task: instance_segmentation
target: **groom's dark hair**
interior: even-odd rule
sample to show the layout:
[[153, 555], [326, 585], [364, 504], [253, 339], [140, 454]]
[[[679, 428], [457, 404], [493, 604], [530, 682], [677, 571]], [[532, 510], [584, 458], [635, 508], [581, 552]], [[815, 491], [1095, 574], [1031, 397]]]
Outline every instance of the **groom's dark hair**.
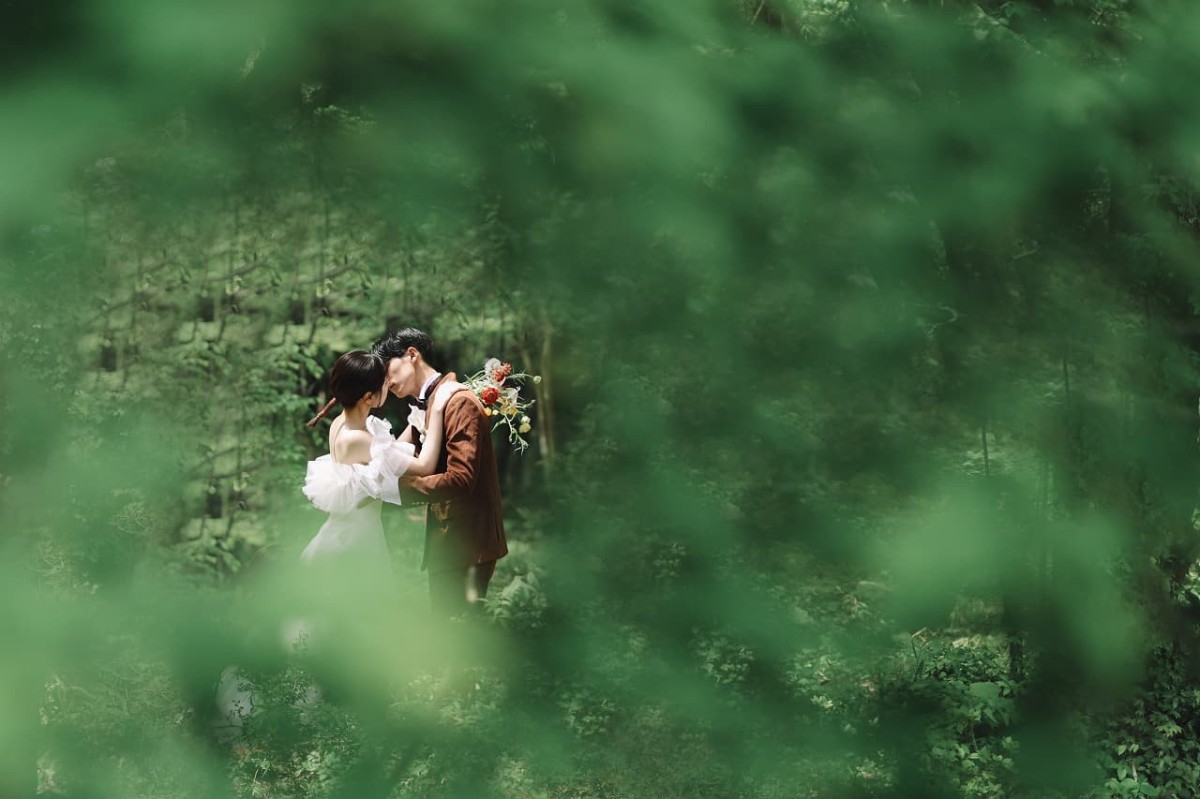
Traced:
[[382, 358], [385, 365], [393, 358], [403, 356], [410, 346], [419, 352], [426, 363], [432, 366], [434, 362], [434, 344], [432, 339], [427, 333], [412, 327], [406, 327], [389, 332], [374, 342], [372, 352]]

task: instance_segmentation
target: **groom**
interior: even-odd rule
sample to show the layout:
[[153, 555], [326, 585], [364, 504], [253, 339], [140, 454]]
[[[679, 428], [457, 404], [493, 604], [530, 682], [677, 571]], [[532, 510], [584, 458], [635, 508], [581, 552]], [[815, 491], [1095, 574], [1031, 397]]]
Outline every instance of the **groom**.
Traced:
[[[425, 551], [422, 566], [428, 572], [431, 603], [435, 615], [446, 617], [460, 613], [485, 594], [499, 558], [507, 554], [497, 468], [488, 420], [481, 403], [470, 389], [456, 381], [454, 374], [442, 375], [430, 365], [434, 358], [433, 342], [429, 335], [412, 327], [392, 331], [375, 342], [372, 350], [383, 358], [387, 369], [386, 387], [398, 398], [415, 397], [415, 407], [422, 412], [438, 387], [453, 392], [444, 409], [443, 447], [435, 472], [427, 477], [401, 477], [400, 490], [404, 502], [427, 503]], [[421, 431], [409, 428], [413, 441], [419, 452]]]

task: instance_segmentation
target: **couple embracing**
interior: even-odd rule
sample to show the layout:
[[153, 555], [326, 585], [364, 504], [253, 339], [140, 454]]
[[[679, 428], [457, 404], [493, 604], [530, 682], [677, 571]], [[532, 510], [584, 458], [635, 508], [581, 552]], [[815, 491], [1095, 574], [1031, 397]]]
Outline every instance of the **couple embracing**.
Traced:
[[[507, 554], [499, 483], [488, 412], [479, 397], [453, 373], [443, 374], [434, 368], [434, 344], [429, 335], [412, 327], [393, 331], [376, 341], [370, 351], [356, 350], [342, 355], [333, 366], [330, 381], [331, 400], [308, 425], [315, 426], [337, 403], [343, 407], [329, 430], [329, 454], [308, 463], [304, 494], [330, 516], [301, 556], [305, 562], [356, 557], [367, 570], [387, 574], [388, 553], [381, 521], [382, 504], [427, 504], [423, 567], [428, 573], [431, 604], [435, 615], [446, 617], [460, 614], [485, 595], [498, 559]], [[389, 392], [402, 400], [411, 399], [410, 423], [398, 438], [393, 436], [389, 422], [370, 413], [383, 405]]]

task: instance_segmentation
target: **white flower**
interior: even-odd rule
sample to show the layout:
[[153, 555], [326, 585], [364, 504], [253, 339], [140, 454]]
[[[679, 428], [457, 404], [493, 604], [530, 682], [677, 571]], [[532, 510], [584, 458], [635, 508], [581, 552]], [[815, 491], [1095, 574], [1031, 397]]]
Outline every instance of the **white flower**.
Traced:
[[498, 359], [493, 357], [486, 360], [484, 366], [484, 372], [486, 376], [490, 377], [494, 370], [500, 367], [503, 363]]
[[529, 425], [531, 421], [527, 415], [523, 415], [520, 420], [520, 425]]
[[542, 381], [542, 377], [539, 375], [535, 375], [532, 377], [532, 381], [536, 384], [540, 384]]
[[528, 421], [528, 417], [524, 417], [524, 421], [522, 421], [518, 428], [518, 433], [523, 434], [528, 434], [531, 430], [531, 426]]

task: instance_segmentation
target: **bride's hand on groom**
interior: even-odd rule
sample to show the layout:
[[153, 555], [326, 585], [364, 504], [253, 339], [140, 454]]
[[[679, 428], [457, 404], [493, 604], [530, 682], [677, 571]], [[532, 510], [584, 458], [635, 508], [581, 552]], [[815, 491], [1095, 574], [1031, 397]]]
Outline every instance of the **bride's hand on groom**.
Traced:
[[449, 399], [453, 392], [443, 385], [438, 387], [435, 392], [429, 407], [430, 414], [442, 415]]

